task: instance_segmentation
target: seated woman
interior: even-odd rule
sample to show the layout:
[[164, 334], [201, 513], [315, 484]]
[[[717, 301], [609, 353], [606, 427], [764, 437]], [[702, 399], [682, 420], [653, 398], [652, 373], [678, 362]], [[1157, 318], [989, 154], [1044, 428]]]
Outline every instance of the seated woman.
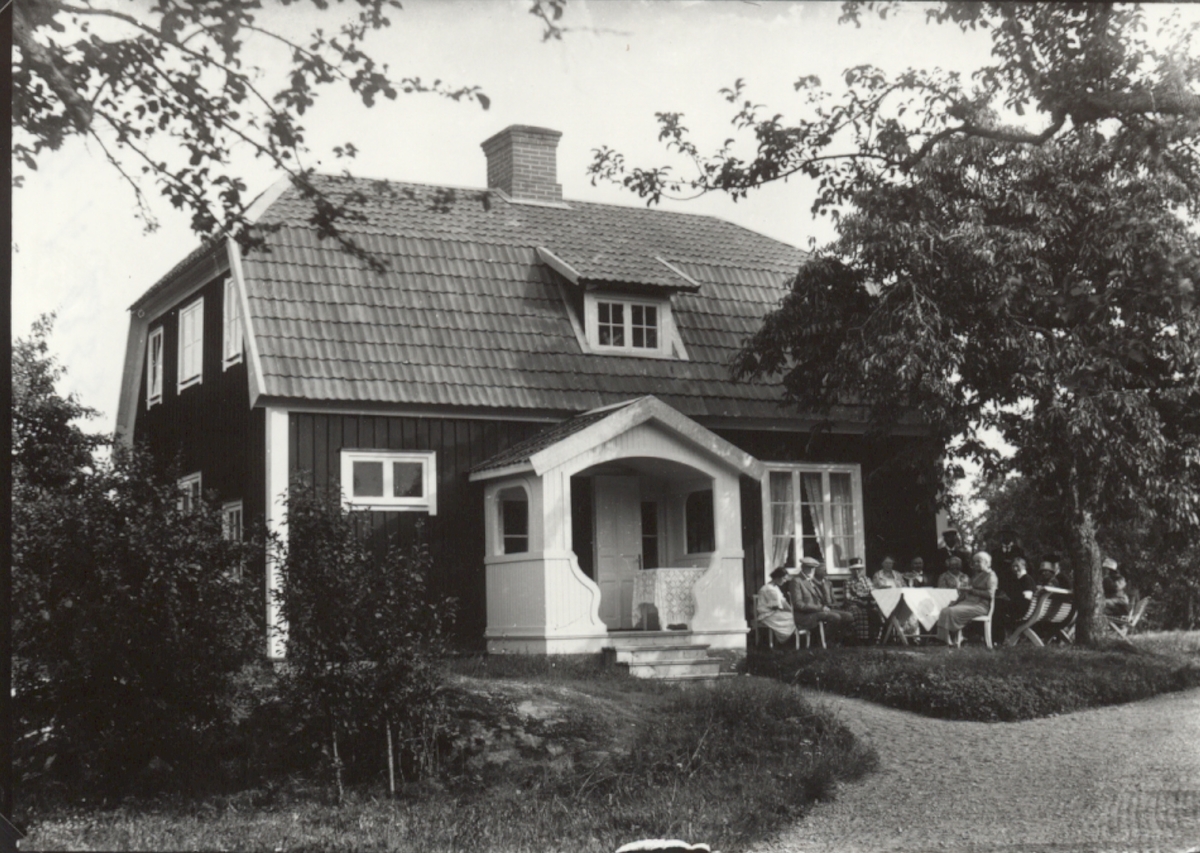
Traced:
[[1041, 559], [1037, 581], [1038, 587], [1048, 587], [1062, 589], [1072, 591], [1072, 580], [1060, 567], [1058, 555], [1053, 553], [1045, 556]]
[[873, 586], [866, 574], [865, 565], [861, 557], [853, 557], [849, 564], [851, 575], [847, 583], [845, 607], [854, 617], [855, 638], [861, 643], [869, 643], [881, 627], [878, 609], [871, 594]]
[[950, 589], [963, 589], [970, 586], [970, 577], [963, 571], [961, 558], [951, 556], [947, 561], [947, 568], [938, 579], [937, 588]]
[[945, 608], [938, 617], [937, 634], [940, 640], [949, 646], [957, 645], [952, 636], [977, 617], [986, 615], [991, 608], [998, 586], [998, 579], [991, 567], [991, 556], [986, 552], [981, 551], [975, 554], [972, 559], [973, 573], [969, 587], [960, 591], [959, 596], [955, 603]]
[[1032, 616], [1037, 604], [1036, 582], [1027, 570], [1026, 560], [1022, 557], [1016, 557], [1012, 564], [1013, 577], [1009, 585], [1009, 594], [1002, 611], [998, 601], [997, 612], [1000, 623], [1006, 632], [1022, 624]]
[[785, 642], [791, 638], [795, 632], [796, 628], [791, 605], [783, 594], [782, 585], [788, 573], [782, 568], [777, 568], [772, 571], [770, 579], [755, 596], [757, 625], [769, 628], [778, 642]]
[[[881, 568], [874, 574], [872, 581], [876, 589], [893, 588], [903, 588], [909, 585], [902, 574], [895, 569], [895, 559], [888, 553], [881, 562]], [[915, 637], [919, 635], [919, 625], [915, 615], [902, 599], [890, 616], [894, 620], [906, 637]]]

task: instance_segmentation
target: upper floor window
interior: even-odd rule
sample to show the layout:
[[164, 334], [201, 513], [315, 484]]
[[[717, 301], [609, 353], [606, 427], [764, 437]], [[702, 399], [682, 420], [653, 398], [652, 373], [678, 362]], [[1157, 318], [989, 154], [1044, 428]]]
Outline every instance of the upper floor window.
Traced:
[[164, 333], [161, 326], [150, 333], [147, 345], [147, 408], [162, 402], [163, 386], [163, 357]]
[[797, 566], [800, 558], [810, 557], [823, 563], [829, 572], [846, 571], [851, 558], [864, 556], [860, 468], [856, 465], [769, 465], [764, 498], [765, 502], [764, 524], [767, 528], [769, 569]]
[[223, 305], [223, 365], [226, 368], [243, 360], [243, 338], [240, 305], [236, 288], [233, 278], [229, 277], [225, 279]]
[[583, 334], [586, 338], [586, 349], [598, 353], [652, 357], [673, 357], [687, 359], [682, 343], [675, 331], [671, 304], [669, 298], [625, 297], [588, 292], [584, 297]]
[[179, 311], [179, 337], [178, 388], [181, 390], [202, 381], [203, 333], [203, 299], [202, 297]]
[[179, 479], [178, 484], [181, 494], [177, 505], [180, 511], [186, 513], [196, 510], [199, 506], [202, 490], [202, 477], [201, 472], [196, 472]]
[[436, 514], [436, 452], [430, 451], [341, 450], [341, 478], [344, 497], [350, 504], [364, 508], [379, 509], [427, 511], [430, 515]]

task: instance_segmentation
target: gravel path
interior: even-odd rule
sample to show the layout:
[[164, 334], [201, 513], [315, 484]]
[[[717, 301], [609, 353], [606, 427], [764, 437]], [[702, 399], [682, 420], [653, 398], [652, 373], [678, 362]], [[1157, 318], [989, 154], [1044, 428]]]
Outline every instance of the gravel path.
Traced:
[[808, 817], [759, 850], [793, 853], [848, 853], [956, 851], [1022, 853], [1099, 853], [1114, 851], [1177, 853], [1200, 850], [1200, 689], [1139, 702], [1018, 723], [982, 723], [936, 720], [832, 694], [806, 691], [811, 699], [830, 708], [858, 734], [875, 745], [880, 757], [880, 770], [862, 782], [841, 788], [835, 802], [819, 805]]

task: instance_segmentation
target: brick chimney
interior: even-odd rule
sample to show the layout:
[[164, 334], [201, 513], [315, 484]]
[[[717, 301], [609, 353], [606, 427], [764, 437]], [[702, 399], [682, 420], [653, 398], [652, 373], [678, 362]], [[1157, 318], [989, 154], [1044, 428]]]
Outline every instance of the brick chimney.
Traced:
[[481, 146], [487, 158], [487, 187], [503, 190], [510, 198], [559, 203], [562, 199], [561, 185], [557, 183], [556, 150], [562, 132], [533, 126], [512, 125], [484, 141]]

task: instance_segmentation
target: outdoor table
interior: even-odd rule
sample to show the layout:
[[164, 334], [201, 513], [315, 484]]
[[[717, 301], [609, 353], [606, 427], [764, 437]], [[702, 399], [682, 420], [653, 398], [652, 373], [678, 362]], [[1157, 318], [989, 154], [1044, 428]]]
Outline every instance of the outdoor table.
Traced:
[[941, 611], [954, 602], [958, 597], [960, 590], [954, 589], [919, 587], [873, 589], [871, 594], [887, 624], [879, 642], [885, 642], [889, 636], [897, 636], [903, 644], [907, 645], [907, 640], [896, 617], [896, 613], [902, 600], [916, 617], [919, 623], [926, 631], [930, 631], [936, 624]]

